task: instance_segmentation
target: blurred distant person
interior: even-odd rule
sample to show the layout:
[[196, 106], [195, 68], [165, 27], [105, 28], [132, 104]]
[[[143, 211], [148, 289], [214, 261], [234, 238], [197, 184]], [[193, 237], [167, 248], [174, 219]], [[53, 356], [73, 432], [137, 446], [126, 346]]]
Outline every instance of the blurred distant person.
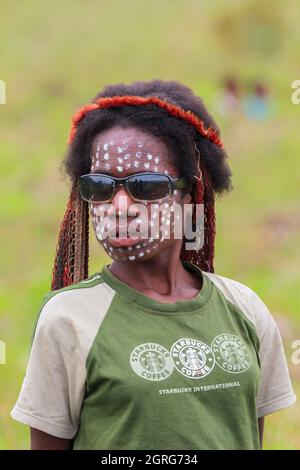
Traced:
[[243, 107], [244, 113], [249, 119], [258, 120], [264, 120], [272, 116], [274, 110], [273, 105], [270, 99], [270, 93], [268, 87], [264, 83], [260, 82], [256, 82], [253, 87], [253, 90], [250, 94], [246, 95], [243, 101]]
[[240, 91], [239, 84], [237, 80], [233, 78], [226, 78], [223, 83], [223, 90], [217, 97], [217, 108], [220, 114], [226, 117], [230, 116], [235, 115], [240, 112]]

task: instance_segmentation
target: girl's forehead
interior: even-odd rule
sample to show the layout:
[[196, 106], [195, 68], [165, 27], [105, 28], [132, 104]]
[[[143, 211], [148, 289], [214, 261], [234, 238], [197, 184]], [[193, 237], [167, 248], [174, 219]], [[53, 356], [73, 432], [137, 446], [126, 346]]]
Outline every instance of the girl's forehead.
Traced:
[[161, 154], [169, 152], [162, 140], [157, 137], [153, 136], [138, 129], [132, 128], [127, 129], [116, 127], [99, 134], [94, 139], [92, 151], [103, 150], [105, 151], [110, 149], [112, 153], [115, 152], [120, 153], [124, 150], [131, 149], [150, 149], [154, 151], [159, 151]]
[[115, 172], [121, 174], [143, 171], [148, 171], [159, 172], [164, 171], [168, 174], [174, 174], [174, 167], [170, 153], [164, 143], [157, 138], [135, 129], [112, 129], [95, 137], [92, 148], [91, 157], [91, 170], [96, 171]]

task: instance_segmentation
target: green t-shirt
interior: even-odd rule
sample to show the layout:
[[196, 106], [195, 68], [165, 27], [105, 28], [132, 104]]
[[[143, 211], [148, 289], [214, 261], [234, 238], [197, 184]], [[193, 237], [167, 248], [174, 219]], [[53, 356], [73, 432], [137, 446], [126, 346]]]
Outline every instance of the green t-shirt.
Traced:
[[73, 449], [259, 449], [258, 418], [295, 403], [295, 397], [291, 384], [278, 327], [264, 303], [250, 288], [234, 280], [206, 272], [188, 262], [184, 262], [184, 267], [203, 279], [203, 285], [197, 296], [188, 300], [166, 303], [153, 300], [117, 279], [106, 264], [100, 272], [77, 284], [48, 293], [43, 300], [36, 324], [29, 362], [19, 398], [11, 414], [15, 419], [55, 436], [73, 440]]

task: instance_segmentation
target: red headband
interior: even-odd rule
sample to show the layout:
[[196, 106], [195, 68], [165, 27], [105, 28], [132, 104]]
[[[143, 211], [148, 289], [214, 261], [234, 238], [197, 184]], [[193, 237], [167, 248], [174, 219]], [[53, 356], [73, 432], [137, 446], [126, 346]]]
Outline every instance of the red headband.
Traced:
[[137, 105], [154, 104], [169, 112], [173, 116], [184, 120], [195, 127], [200, 134], [221, 148], [224, 147], [223, 143], [216, 130], [210, 127], [206, 128], [204, 122], [191, 111], [186, 111], [180, 107], [169, 103], [156, 97], [152, 97], [146, 98], [144, 97], [127, 95], [125, 96], [103, 97], [90, 104], [87, 105], [78, 110], [74, 115], [72, 119], [72, 125], [69, 138], [69, 144], [71, 144], [76, 133], [76, 129], [78, 124], [90, 110], [103, 109], [117, 106], [128, 105]]

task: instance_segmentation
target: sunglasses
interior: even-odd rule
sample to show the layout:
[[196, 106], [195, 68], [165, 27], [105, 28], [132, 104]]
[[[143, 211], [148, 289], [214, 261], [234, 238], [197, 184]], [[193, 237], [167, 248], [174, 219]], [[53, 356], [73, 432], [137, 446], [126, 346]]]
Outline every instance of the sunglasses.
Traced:
[[135, 174], [125, 177], [115, 177], [104, 174], [86, 174], [79, 177], [78, 184], [80, 195], [83, 200], [94, 203], [103, 203], [110, 202], [114, 196], [118, 186], [125, 186], [128, 194], [132, 199], [138, 202], [149, 201], [157, 201], [168, 197], [172, 195], [175, 189], [181, 189], [186, 187], [183, 178], [172, 177], [164, 173], [150, 173], [144, 172]]

